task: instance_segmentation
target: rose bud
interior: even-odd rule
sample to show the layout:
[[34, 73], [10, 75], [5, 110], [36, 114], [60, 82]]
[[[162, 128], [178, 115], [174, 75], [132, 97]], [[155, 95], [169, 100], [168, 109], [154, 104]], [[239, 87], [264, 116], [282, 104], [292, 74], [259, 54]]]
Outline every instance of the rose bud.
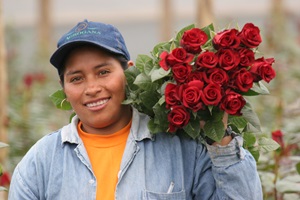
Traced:
[[227, 89], [225, 93], [225, 95], [221, 101], [220, 108], [220, 109], [225, 111], [227, 113], [231, 115], [235, 115], [238, 116], [242, 115], [241, 111], [244, 106], [246, 103], [246, 102], [242, 95], [235, 92], [229, 89]]
[[245, 48], [239, 48], [238, 50], [240, 57], [240, 65], [244, 67], [248, 67], [252, 65], [255, 59], [255, 56], [253, 51], [249, 49]]
[[238, 30], [234, 29], [229, 29], [231, 30], [225, 30], [216, 34], [214, 37], [212, 42], [215, 49], [226, 48], [235, 48], [239, 47], [240, 43], [240, 40], [238, 36], [237, 37]]
[[182, 128], [188, 124], [190, 119], [190, 115], [186, 108], [184, 106], [180, 105], [176, 105], [172, 107], [170, 113], [168, 114], [169, 128], [169, 132], [173, 133], [174, 131], [175, 133], [178, 128]]
[[222, 94], [220, 85], [219, 85], [215, 83], [209, 83], [203, 90], [203, 95], [201, 97], [202, 100], [205, 105], [209, 106], [209, 105], [213, 106], [217, 106], [221, 100], [222, 98]]
[[189, 108], [194, 111], [192, 112], [196, 112], [199, 110], [203, 108], [203, 103], [199, 100], [201, 100], [202, 91], [204, 86], [204, 84], [202, 81], [198, 80], [194, 80], [186, 84], [181, 85], [179, 89], [179, 94], [182, 104], [187, 108]]
[[223, 69], [219, 68], [213, 68], [211, 69], [210, 69], [205, 72], [203, 72], [202, 77], [203, 75], [203, 79], [207, 84], [211, 83], [215, 83], [222, 86], [226, 86], [229, 80], [229, 77], [227, 73]]
[[252, 73], [247, 70], [248, 69], [243, 68], [237, 71], [232, 75], [233, 79], [233, 81], [231, 85], [234, 89], [237, 89], [241, 91], [242, 92], [247, 92], [251, 87], [252, 89], [253, 84], [253, 80], [254, 80]]
[[185, 31], [180, 42], [180, 44], [186, 51], [194, 54], [199, 53], [202, 51], [201, 46], [205, 44], [208, 39], [208, 37], [205, 32], [198, 28], [193, 28], [193, 29]]
[[246, 23], [248, 24], [245, 24], [242, 30], [238, 34], [239, 38], [241, 39], [241, 43], [245, 45], [246, 47], [253, 48], [258, 47], [259, 45], [262, 41], [260, 34], [260, 31], [258, 27], [251, 23]]
[[196, 64], [196, 66], [199, 70], [202, 67], [207, 68], [211, 68], [215, 67], [218, 63], [218, 58], [216, 54], [213, 52], [207, 51], [202, 53], [197, 57]]
[[219, 64], [220, 68], [221, 68], [227, 71], [231, 70], [235, 68], [239, 65], [240, 61], [240, 57], [238, 52], [232, 49], [222, 49], [217, 52]]
[[268, 84], [274, 77], [275, 79], [276, 74], [275, 70], [272, 68], [272, 64], [275, 62], [274, 58], [263, 59], [265, 58], [263, 57], [254, 61], [254, 62], [249, 70], [253, 75], [254, 77], [254, 81], [257, 82], [261, 80], [263, 80], [267, 82]]
[[165, 95], [166, 107], [169, 108], [174, 105], [177, 105], [180, 101], [179, 95], [178, 92], [178, 86], [176, 84], [168, 83], [166, 86], [165, 91]]
[[193, 55], [189, 53], [183, 48], [176, 48], [171, 51], [171, 52], [167, 57], [166, 59], [168, 64], [172, 66], [179, 63], [190, 63], [193, 59]]
[[192, 70], [192, 66], [188, 64], [184, 63], [178, 63], [180, 64], [175, 64], [172, 68], [172, 70], [173, 76], [177, 83], [181, 84], [186, 82], [186, 80], [189, 76]]

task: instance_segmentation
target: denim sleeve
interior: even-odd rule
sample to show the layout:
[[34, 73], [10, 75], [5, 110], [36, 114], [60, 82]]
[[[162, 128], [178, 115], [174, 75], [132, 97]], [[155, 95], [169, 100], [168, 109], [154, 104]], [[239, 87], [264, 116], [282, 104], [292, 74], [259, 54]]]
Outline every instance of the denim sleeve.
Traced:
[[25, 182], [20, 172], [18, 167], [17, 166], [13, 174], [9, 190], [9, 193], [8, 200], [12, 200], [23, 199], [37, 200], [38, 199], [33, 193]]
[[38, 176], [39, 176], [36, 169], [36, 162], [35, 158], [36, 152], [36, 145], [34, 145], [26, 154], [18, 164], [15, 169], [12, 176], [10, 187], [8, 193], [8, 199], [11, 200], [19, 200], [24, 199], [36, 200], [41, 199], [37, 196], [38, 194], [38, 189], [37, 189], [40, 184], [38, 182]]
[[[199, 184], [205, 185], [204, 181], [210, 185], [213, 181], [215, 185], [210, 187], [215, 191], [210, 191], [209, 195], [204, 199], [221, 199], [225, 200], [229, 199], [248, 200], [259, 200], [263, 199], [262, 194], [262, 189], [260, 179], [256, 168], [256, 164], [255, 160], [251, 154], [246, 150], [242, 147], [243, 141], [242, 137], [237, 136], [226, 146], [213, 146], [207, 145], [208, 154], [210, 158], [211, 166], [210, 168], [207, 167], [205, 179], [201, 178], [202, 174], [199, 178]], [[193, 199], [203, 199], [203, 196], [197, 196]], [[199, 159], [198, 163], [202, 163]], [[202, 158], [199, 158], [203, 161], [203, 155]]]

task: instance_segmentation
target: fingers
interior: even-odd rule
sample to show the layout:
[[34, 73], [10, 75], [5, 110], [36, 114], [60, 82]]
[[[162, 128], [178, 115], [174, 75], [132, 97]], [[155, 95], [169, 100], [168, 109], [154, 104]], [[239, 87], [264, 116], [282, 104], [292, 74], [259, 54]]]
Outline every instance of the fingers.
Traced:
[[203, 129], [205, 124], [205, 121], [204, 120], [200, 120], [200, 128]]
[[228, 118], [228, 113], [226, 112], [224, 112], [223, 119], [222, 120], [224, 124], [225, 130], [227, 128]]

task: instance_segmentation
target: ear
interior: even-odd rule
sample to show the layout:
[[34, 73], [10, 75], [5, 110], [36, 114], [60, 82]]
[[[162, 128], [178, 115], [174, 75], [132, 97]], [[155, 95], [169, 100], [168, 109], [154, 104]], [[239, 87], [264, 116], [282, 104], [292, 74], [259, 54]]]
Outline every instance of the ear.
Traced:
[[131, 60], [130, 60], [127, 62], [128, 68], [132, 66], [134, 66], [134, 62]]

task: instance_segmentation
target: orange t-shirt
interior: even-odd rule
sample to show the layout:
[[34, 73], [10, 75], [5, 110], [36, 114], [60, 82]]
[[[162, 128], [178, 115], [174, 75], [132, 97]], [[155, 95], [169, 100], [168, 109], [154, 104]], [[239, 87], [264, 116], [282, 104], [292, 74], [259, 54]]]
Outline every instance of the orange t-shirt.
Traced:
[[120, 169], [121, 160], [122, 158], [126, 143], [130, 130], [131, 124], [131, 120], [124, 128], [115, 133], [109, 135], [105, 135], [93, 134], [84, 132], [81, 128], [82, 123], [79, 121], [77, 128], [79, 135], [81, 138], [87, 151], [92, 167], [95, 176], [97, 180], [96, 200], [114, 200], [114, 194], [116, 186], [118, 179], [118, 173]]

